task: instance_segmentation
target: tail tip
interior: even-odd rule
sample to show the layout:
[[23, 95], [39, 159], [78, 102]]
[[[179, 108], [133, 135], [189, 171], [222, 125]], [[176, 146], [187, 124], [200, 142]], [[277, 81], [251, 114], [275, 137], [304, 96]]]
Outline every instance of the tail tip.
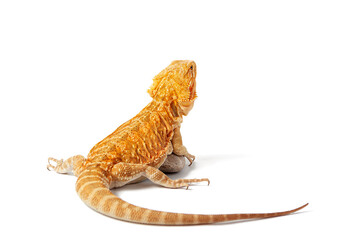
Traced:
[[298, 208], [293, 211], [298, 211], [304, 208], [310, 204], [308, 203], [305, 204]]

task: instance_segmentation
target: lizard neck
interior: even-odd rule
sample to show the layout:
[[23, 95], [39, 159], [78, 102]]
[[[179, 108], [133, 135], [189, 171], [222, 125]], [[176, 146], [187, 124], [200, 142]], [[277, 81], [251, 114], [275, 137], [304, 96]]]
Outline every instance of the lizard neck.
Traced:
[[166, 121], [174, 128], [178, 127], [182, 123], [183, 119], [182, 120], [183, 113], [179, 104], [175, 101], [168, 102], [152, 100], [149, 104], [148, 107], [153, 111], [167, 115], [166, 116]]

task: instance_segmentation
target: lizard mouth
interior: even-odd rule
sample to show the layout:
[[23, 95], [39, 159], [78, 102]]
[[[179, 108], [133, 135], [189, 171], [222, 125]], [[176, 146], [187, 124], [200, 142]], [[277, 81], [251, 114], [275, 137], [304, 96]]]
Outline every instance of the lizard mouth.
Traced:
[[191, 71], [189, 71], [190, 79], [188, 86], [189, 92], [189, 101], [194, 101], [196, 98], [197, 97], [196, 92], [196, 65], [194, 64], [190, 67]]
[[196, 93], [196, 85], [195, 78], [192, 78], [189, 84], [189, 89], [190, 93], [189, 100], [191, 101], [195, 100], [196, 96], [197, 98]]

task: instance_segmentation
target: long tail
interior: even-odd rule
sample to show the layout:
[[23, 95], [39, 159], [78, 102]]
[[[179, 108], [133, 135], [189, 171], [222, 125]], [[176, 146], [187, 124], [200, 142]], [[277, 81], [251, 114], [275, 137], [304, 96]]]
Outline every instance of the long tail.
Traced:
[[218, 214], [214, 215], [192, 214], [175, 213], [159, 211], [138, 207], [120, 199], [109, 190], [109, 182], [104, 172], [100, 168], [90, 170], [86, 170], [80, 174], [76, 183], [76, 190], [81, 199], [91, 208], [105, 215], [121, 220], [145, 224], [164, 225], [190, 225], [216, 223], [246, 219], [265, 218], [281, 216], [293, 213], [307, 206], [307, 204], [295, 209], [287, 211], [270, 213], [240, 214]]

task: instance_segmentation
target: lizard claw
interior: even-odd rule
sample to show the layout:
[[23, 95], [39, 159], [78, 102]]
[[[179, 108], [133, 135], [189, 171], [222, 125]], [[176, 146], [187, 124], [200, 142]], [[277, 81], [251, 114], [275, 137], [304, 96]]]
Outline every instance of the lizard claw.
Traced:
[[191, 166], [194, 160], [195, 160], [195, 156], [191, 154], [187, 153], [185, 156], [189, 162], [189, 165], [187, 166]]
[[[47, 168], [49, 171], [57, 169], [55, 168], [59, 166], [63, 163], [63, 162], [62, 158], [61, 160], [59, 160], [49, 157], [48, 159], [48, 163]], [[50, 162], [52, 161], [56, 163], [56, 166], [55, 166]]]

